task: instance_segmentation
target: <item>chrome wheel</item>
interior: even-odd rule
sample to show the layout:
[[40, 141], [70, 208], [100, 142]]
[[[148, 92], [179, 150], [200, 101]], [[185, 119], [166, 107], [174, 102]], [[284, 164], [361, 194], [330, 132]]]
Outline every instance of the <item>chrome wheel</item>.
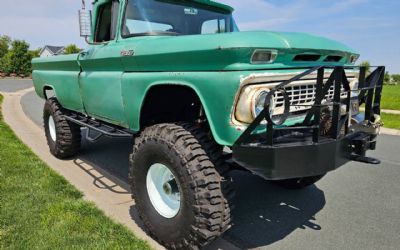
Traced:
[[50, 114], [48, 121], [48, 125], [51, 139], [55, 142], [57, 138], [56, 133], [55, 123], [53, 118]]
[[181, 197], [179, 187], [175, 177], [168, 167], [159, 163], [157, 163], [152, 165], [149, 169], [147, 174], [146, 181], [147, 192], [149, 196], [151, 202], [153, 206], [159, 214], [166, 218], [171, 218], [175, 217], [178, 213], [180, 209], [181, 203]]

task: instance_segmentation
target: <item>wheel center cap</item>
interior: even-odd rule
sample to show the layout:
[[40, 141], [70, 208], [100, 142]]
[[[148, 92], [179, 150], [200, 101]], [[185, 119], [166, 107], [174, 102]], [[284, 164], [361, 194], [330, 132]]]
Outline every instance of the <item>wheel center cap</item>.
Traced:
[[168, 195], [171, 195], [172, 193], [172, 188], [171, 186], [168, 182], [164, 184], [163, 187], [164, 192]]
[[162, 187], [165, 194], [170, 195], [168, 196], [174, 195], [178, 193], [179, 193], [179, 189], [177, 184], [175, 180], [176, 179], [170, 179], [168, 182], [164, 183]]

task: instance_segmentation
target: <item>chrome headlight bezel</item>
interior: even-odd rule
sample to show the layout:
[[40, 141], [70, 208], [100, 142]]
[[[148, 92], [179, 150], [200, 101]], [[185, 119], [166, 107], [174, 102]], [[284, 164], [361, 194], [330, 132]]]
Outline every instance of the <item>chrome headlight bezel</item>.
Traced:
[[[270, 91], [266, 89], [262, 89], [258, 91], [253, 95], [253, 99], [252, 104], [253, 102], [252, 111], [253, 118], [256, 118], [261, 112], [264, 108], [266, 99]], [[275, 107], [275, 103], [274, 98], [271, 98], [270, 102], [269, 111], [271, 115], [273, 115]]]
[[[277, 125], [280, 125], [285, 112], [288, 113], [289, 104], [285, 103], [284, 107], [277, 108], [274, 97], [276, 92], [272, 93], [271, 92], [272, 86], [264, 86], [250, 85], [243, 89], [236, 106], [235, 115], [235, 120], [248, 124], [252, 123], [257, 116], [264, 110], [265, 102], [265, 98], [270, 98], [269, 113], [270, 117], [266, 119], [270, 121]], [[265, 119], [262, 123], [263, 124], [267, 123]], [[279, 89], [277, 92], [280, 92]]]
[[[286, 120], [289, 116], [290, 110], [290, 104], [289, 97], [284, 90], [267, 90], [263, 90], [259, 90], [261, 91], [254, 97], [252, 111], [253, 109], [253, 115], [254, 119], [259, 116], [262, 111], [268, 108], [266, 119], [261, 123], [264, 124], [268, 121], [268, 123], [275, 125], [282, 125]], [[275, 103], [275, 97], [278, 92], [282, 93], [282, 96], [284, 100], [283, 113], [275, 116], [276, 111], [277, 111]], [[269, 101], [269, 106], [268, 104]]]

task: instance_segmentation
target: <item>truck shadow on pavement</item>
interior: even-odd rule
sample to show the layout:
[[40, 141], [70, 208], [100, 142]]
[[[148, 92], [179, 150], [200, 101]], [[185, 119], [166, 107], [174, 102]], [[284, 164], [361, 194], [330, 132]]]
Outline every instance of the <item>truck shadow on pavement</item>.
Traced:
[[[250, 173], [234, 171], [232, 175], [236, 192], [233, 226], [223, 237], [238, 247], [245, 249], [267, 246], [283, 239], [297, 229], [309, 230], [321, 230], [314, 217], [326, 204], [324, 192], [314, 185], [302, 190], [287, 190], [274, 185]], [[93, 144], [83, 140], [82, 149], [79, 159], [73, 162], [93, 177], [93, 184], [99, 188], [106, 188], [118, 194], [114, 185], [107, 185], [102, 181], [103, 175], [110, 179], [128, 191], [123, 193], [129, 192], [128, 177], [128, 170], [129, 164], [128, 157], [131, 152], [133, 144], [132, 139], [114, 139], [104, 138]], [[139, 226], [143, 226], [138, 216], [134, 205], [129, 210], [131, 216]], [[95, 169], [101, 176], [91, 174], [91, 169]]]
[[270, 245], [283, 239], [297, 229], [308, 230], [322, 230], [321, 226], [316, 222], [315, 216], [326, 204], [324, 192], [314, 185], [301, 190], [287, 190], [272, 184], [258, 177], [248, 173], [240, 172], [233, 172], [232, 175], [236, 192], [236, 196], [234, 201], [235, 205], [233, 226], [224, 236], [225, 239], [244, 249], [261, 247]]

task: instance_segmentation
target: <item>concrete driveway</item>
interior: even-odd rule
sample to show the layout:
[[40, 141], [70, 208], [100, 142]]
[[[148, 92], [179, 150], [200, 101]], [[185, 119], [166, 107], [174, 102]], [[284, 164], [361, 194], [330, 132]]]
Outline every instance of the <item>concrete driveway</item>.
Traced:
[[[223, 240], [229, 244], [214, 244], [210, 249], [224, 248], [228, 249], [234, 246], [243, 249], [255, 248], [260, 249], [398, 249], [400, 244], [400, 137], [385, 135], [380, 135], [378, 149], [369, 154], [382, 160], [382, 164], [378, 166], [355, 163], [350, 163], [339, 169], [327, 175], [324, 179], [313, 186], [300, 191], [289, 191], [272, 185], [258, 177], [247, 173], [239, 172], [233, 173], [237, 195], [234, 201], [236, 208], [234, 212], [234, 227], [223, 236]], [[128, 156], [132, 147], [132, 141], [124, 139], [109, 139], [105, 138], [94, 144], [84, 141], [82, 153], [78, 157], [85, 163], [114, 176], [124, 184], [127, 178], [128, 162]], [[31, 92], [21, 97], [21, 104], [26, 115], [36, 124], [41, 126], [41, 120], [43, 101], [36, 97], [35, 93]], [[6, 88], [13, 90], [8, 85], [19, 85], [12, 88], [19, 89], [26, 85], [17, 81], [0, 81], [0, 91]]]

